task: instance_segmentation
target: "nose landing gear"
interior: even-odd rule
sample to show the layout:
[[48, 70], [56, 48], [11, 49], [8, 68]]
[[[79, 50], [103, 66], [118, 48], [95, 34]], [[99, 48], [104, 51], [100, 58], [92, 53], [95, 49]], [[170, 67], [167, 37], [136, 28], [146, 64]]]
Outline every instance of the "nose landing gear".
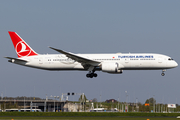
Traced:
[[165, 69], [163, 70], [162, 71], [161, 75], [164, 76], [165, 76], [165, 73], [163, 72], [167, 71]]
[[166, 74], [164, 73], [160, 74], [163, 76]]

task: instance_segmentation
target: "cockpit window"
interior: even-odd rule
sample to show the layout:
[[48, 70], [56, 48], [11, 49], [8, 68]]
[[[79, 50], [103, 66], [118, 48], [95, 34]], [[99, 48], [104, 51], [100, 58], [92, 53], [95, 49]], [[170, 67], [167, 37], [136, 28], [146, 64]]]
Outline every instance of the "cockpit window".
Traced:
[[170, 60], [174, 60], [171, 58], [167, 59]]

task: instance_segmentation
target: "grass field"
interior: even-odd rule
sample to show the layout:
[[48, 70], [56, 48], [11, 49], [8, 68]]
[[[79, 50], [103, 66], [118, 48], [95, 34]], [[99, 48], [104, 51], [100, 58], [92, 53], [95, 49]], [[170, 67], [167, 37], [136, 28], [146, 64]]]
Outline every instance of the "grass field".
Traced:
[[38, 112], [1, 112], [0, 115], [0, 120], [179, 120], [175, 117], [180, 116], [180, 113], [120, 113], [104, 112], [100, 113], [96, 112], [59, 112]]
[[0, 117], [1, 120], [51, 120], [49, 119], [58, 120], [179, 120], [176, 118], [172, 118], [156, 117]]

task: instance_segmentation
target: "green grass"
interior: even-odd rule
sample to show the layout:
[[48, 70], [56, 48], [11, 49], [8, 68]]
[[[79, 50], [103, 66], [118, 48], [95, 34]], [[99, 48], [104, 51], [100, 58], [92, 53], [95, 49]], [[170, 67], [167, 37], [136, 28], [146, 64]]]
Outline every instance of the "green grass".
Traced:
[[111, 113], [105, 112], [101, 113], [95, 112], [61, 112], [57, 113], [53, 112], [49, 112], [45, 113], [41, 112], [5, 112], [1, 112], [0, 115], [0, 119], [7, 120], [45, 120], [80, 120], [78, 119], [83, 120], [149, 120], [177, 120], [176, 116], [180, 116], [180, 113], [117, 113], [119, 112], [115, 113], [109, 112]]
[[134, 116], [139, 117], [175, 117], [180, 116], [180, 113], [124, 113], [114, 112], [116, 113], [110, 112], [99, 112], [101, 113], [97, 112], [2, 112], [1, 114], [0, 112], [0, 117], [8, 117], [12, 116], [21, 117], [118, 117], [122, 116], [121, 117], [125, 116], [130, 117], [130, 116], [132, 117], [136, 117]]
[[13, 120], [11, 119], [16, 120], [51, 120], [49, 119], [58, 120], [148, 120], [146, 119], [153, 120], [177, 120], [177, 118], [166, 118], [160, 117], [162, 118], [148, 117], [0, 117], [0, 119], [9, 120]]

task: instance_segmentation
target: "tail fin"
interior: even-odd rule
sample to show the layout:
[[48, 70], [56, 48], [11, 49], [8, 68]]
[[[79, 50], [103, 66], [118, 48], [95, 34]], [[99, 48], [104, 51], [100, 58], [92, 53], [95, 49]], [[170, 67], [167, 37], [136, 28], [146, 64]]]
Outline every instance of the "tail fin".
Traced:
[[9, 34], [13, 43], [15, 49], [18, 57], [29, 56], [38, 55], [24, 40], [15, 32], [13, 32], [9, 31]]

